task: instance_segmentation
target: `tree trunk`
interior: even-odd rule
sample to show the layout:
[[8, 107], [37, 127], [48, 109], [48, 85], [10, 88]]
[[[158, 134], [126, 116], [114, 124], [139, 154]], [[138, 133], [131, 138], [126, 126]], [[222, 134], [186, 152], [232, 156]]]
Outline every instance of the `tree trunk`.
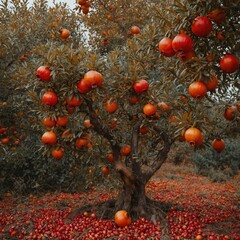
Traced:
[[146, 217], [147, 215], [147, 199], [148, 199], [146, 195], [145, 190], [146, 183], [143, 182], [139, 180], [135, 180], [133, 184], [131, 186], [127, 185], [124, 183], [119, 193], [118, 198], [115, 205], [116, 210], [120, 210], [123, 209], [127, 211], [132, 215], [136, 216], [137, 217]]

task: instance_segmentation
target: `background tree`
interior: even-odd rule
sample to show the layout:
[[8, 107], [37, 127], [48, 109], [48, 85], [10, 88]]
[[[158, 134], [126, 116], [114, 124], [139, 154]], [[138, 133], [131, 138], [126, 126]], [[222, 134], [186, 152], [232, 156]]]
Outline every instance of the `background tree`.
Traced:
[[[57, 163], [47, 158], [42, 158], [41, 150], [39, 151], [39, 136], [41, 133], [40, 128], [31, 128], [32, 124], [41, 124], [38, 120], [38, 115], [33, 111], [34, 105], [29, 96], [29, 89], [27, 76], [23, 76], [22, 70], [27, 62], [32, 58], [32, 50], [39, 46], [59, 37], [61, 29], [72, 27], [78, 30], [79, 24], [76, 18], [76, 14], [68, 10], [65, 4], [58, 4], [53, 7], [49, 7], [47, 1], [36, 1], [31, 5], [26, 1], [1, 1], [0, 14], [1, 37], [0, 52], [0, 72], [1, 76], [0, 93], [0, 127], [1, 145], [0, 147], [1, 189], [0, 193], [9, 190], [20, 193], [32, 192], [36, 190], [59, 189], [75, 190], [82, 187], [76, 182], [83, 182], [83, 178], [79, 177], [79, 170], [75, 165], [72, 157], [71, 163]], [[78, 38], [78, 43], [82, 40]], [[47, 170], [52, 168], [52, 172]]]
[[[173, 1], [164, 2], [150, 1], [146, 2], [132, 1], [105, 1], [101, 0], [77, 5], [79, 14], [73, 18], [76, 23], [83, 23], [88, 33], [88, 45], [82, 43], [79, 36], [83, 33], [77, 24], [70, 24], [69, 17], [63, 18], [64, 13], [74, 14], [65, 8], [60, 16], [62, 26], [66, 26], [65, 34], [55, 35], [36, 45], [31, 52], [31, 58], [18, 68], [18, 74], [14, 76], [15, 81], [20, 89], [26, 89], [36, 106], [35, 112], [39, 119], [35, 126], [37, 130], [46, 117], [52, 124], [43, 124], [45, 128], [42, 140], [45, 144], [43, 152], [49, 156], [57, 151], [59, 158], [68, 151], [81, 161], [82, 166], [89, 166], [92, 173], [113, 174], [113, 167], [120, 177], [122, 184], [115, 206], [115, 210], [124, 209], [134, 215], [151, 217], [154, 213], [155, 204], [145, 195], [145, 185], [166, 160], [172, 144], [185, 139], [195, 148], [204, 148], [215, 139], [221, 139], [230, 134], [239, 134], [239, 114], [237, 101], [239, 101], [238, 61], [236, 56], [239, 49], [237, 3], [233, 1]], [[228, 53], [233, 63], [226, 65], [222, 57]], [[171, 44], [162, 46], [159, 42], [169, 36]], [[204, 27], [198, 27], [198, 16], [204, 16], [203, 20]], [[39, 70], [39, 66], [45, 66], [43, 72]], [[57, 18], [48, 20], [51, 25]], [[111, 159], [111, 163], [107, 163], [107, 159]], [[217, 81], [217, 86], [211, 86]]]

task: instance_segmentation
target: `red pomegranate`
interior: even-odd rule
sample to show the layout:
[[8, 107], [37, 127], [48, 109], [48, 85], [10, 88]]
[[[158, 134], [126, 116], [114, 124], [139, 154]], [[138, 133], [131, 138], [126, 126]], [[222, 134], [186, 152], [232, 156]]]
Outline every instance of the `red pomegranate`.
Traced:
[[216, 87], [217, 89], [218, 83], [218, 78], [217, 80], [216, 76], [213, 75], [210, 79], [207, 80], [206, 84], [207, 90], [211, 92], [215, 91]]
[[148, 90], [149, 86], [149, 84], [146, 80], [142, 79], [137, 81], [133, 84], [133, 88], [135, 92], [140, 94], [141, 93]]
[[233, 106], [231, 106], [227, 108], [224, 113], [224, 116], [226, 120], [231, 121], [235, 119], [235, 112], [237, 111], [237, 107]]
[[223, 72], [228, 73], [232, 73], [238, 70], [239, 66], [239, 61], [237, 57], [235, 55], [231, 54], [226, 54], [220, 61], [220, 68], [221, 68]]
[[167, 37], [163, 38], [159, 43], [158, 48], [159, 46], [159, 50], [164, 56], [168, 57], [171, 57], [175, 55], [177, 53], [173, 50], [172, 45], [172, 39]]
[[205, 84], [203, 82], [199, 81], [191, 83], [188, 89], [190, 95], [194, 98], [200, 99], [204, 97], [205, 96], [207, 92], [207, 88]]
[[92, 90], [92, 86], [87, 84], [84, 79], [81, 79], [77, 84], [77, 89], [80, 93], [84, 94], [87, 93]]
[[185, 132], [184, 135], [186, 142], [187, 142], [192, 146], [198, 146], [202, 144], [203, 140], [203, 136], [201, 132], [198, 128], [192, 127], [188, 128]]
[[212, 30], [212, 24], [208, 17], [204, 16], [197, 16], [192, 23], [191, 28], [192, 32], [197, 36], [200, 37], [204, 37], [209, 35]]
[[49, 92], [45, 92], [42, 97], [42, 101], [45, 105], [52, 106], [56, 105], [58, 103], [58, 99], [57, 95], [53, 92], [51, 91], [47, 91]]
[[37, 69], [36, 74], [36, 76], [42, 81], [50, 81], [51, 79], [51, 71], [49, 67], [45, 66], [41, 66]]
[[215, 150], [219, 153], [223, 151], [225, 147], [225, 142], [221, 139], [217, 139], [219, 138], [215, 139], [214, 139], [211, 144], [214, 150]]
[[193, 50], [193, 44], [194, 46], [192, 38], [188, 35], [184, 33], [181, 33], [176, 35], [172, 42], [172, 47], [175, 52], [189, 52]]
[[85, 81], [86, 85], [90, 85], [93, 89], [94, 88], [101, 86], [103, 81], [103, 77], [102, 74], [94, 70], [91, 70], [86, 73], [85, 72], [84, 79], [84, 83]]

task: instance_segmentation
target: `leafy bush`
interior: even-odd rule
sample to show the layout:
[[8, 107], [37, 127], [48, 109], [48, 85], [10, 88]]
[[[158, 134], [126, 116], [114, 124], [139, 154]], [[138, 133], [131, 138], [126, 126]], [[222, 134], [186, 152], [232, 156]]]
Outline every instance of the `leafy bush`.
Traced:
[[35, 192], [40, 190], [43, 191], [72, 191], [83, 190], [86, 185], [86, 182], [83, 176], [81, 168], [73, 160], [69, 161], [67, 157], [60, 160], [56, 160], [43, 156], [41, 152], [39, 152], [39, 141], [35, 138], [30, 137], [13, 151], [7, 147], [3, 150], [5, 154], [1, 154], [0, 161], [0, 184], [2, 193], [8, 191], [24, 194], [25, 193]]
[[225, 140], [225, 144], [226, 146], [224, 150], [220, 153], [215, 152], [213, 149], [209, 148], [201, 152], [196, 152], [196, 154], [192, 155], [191, 161], [195, 164], [198, 173], [209, 177], [214, 181], [222, 181], [227, 180], [237, 174], [240, 168], [240, 139], [238, 138], [236, 139], [229, 139]]
[[190, 162], [191, 157], [194, 152], [193, 148], [189, 147], [185, 142], [180, 143], [178, 141], [177, 144], [174, 146], [172, 148], [168, 155], [168, 161], [174, 163], [172, 164], [179, 165], [184, 164]]

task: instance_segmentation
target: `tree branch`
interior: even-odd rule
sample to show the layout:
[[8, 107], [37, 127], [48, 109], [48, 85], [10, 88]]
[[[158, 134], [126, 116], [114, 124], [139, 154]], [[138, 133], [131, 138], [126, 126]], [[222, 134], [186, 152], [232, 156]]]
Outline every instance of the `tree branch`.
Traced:
[[133, 128], [132, 135], [132, 154], [134, 155], [138, 155], [138, 150], [139, 134], [139, 129], [142, 123], [143, 119], [143, 117], [141, 116], [136, 123]]
[[89, 117], [94, 130], [100, 135], [107, 139], [109, 142], [111, 146], [113, 153], [115, 168], [119, 173], [121, 178], [125, 184], [131, 188], [132, 188], [135, 178], [131, 169], [126, 166], [123, 162], [120, 155], [120, 146], [115, 142], [114, 137], [111, 133], [109, 128], [105, 125], [102, 122], [97, 115], [96, 112], [93, 107], [93, 103], [90, 99], [84, 98], [86, 103], [89, 110]]
[[143, 119], [143, 117], [141, 116], [136, 123], [133, 128], [132, 133], [132, 140], [131, 138], [132, 146], [132, 155], [131, 159], [132, 163], [132, 167], [133, 171], [137, 177], [141, 172], [141, 169], [139, 164], [137, 162], [138, 156], [138, 152], [139, 134], [139, 129], [142, 123]]
[[[141, 167], [145, 170], [143, 172], [144, 178], [144, 180], [147, 182], [154, 174], [157, 170], [159, 170], [162, 165], [167, 159], [168, 154], [170, 150], [171, 145], [173, 142], [168, 135], [164, 132], [160, 132], [160, 137], [157, 142], [160, 143], [158, 142], [162, 141], [163, 145], [161, 149], [158, 152], [155, 159], [149, 164], [146, 164]], [[156, 127], [155, 130], [157, 130]]]
[[89, 116], [91, 123], [92, 124], [94, 129], [98, 134], [102, 136], [108, 140], [111, 146], [112, 147], [116, 145], [114, 138], [110, 132], [109, 128], [101, 122], [95, 111], [93, 107], [93, 104], [91, 100], [86, 98], [84, 98], [85, 101], [89, 110]]

